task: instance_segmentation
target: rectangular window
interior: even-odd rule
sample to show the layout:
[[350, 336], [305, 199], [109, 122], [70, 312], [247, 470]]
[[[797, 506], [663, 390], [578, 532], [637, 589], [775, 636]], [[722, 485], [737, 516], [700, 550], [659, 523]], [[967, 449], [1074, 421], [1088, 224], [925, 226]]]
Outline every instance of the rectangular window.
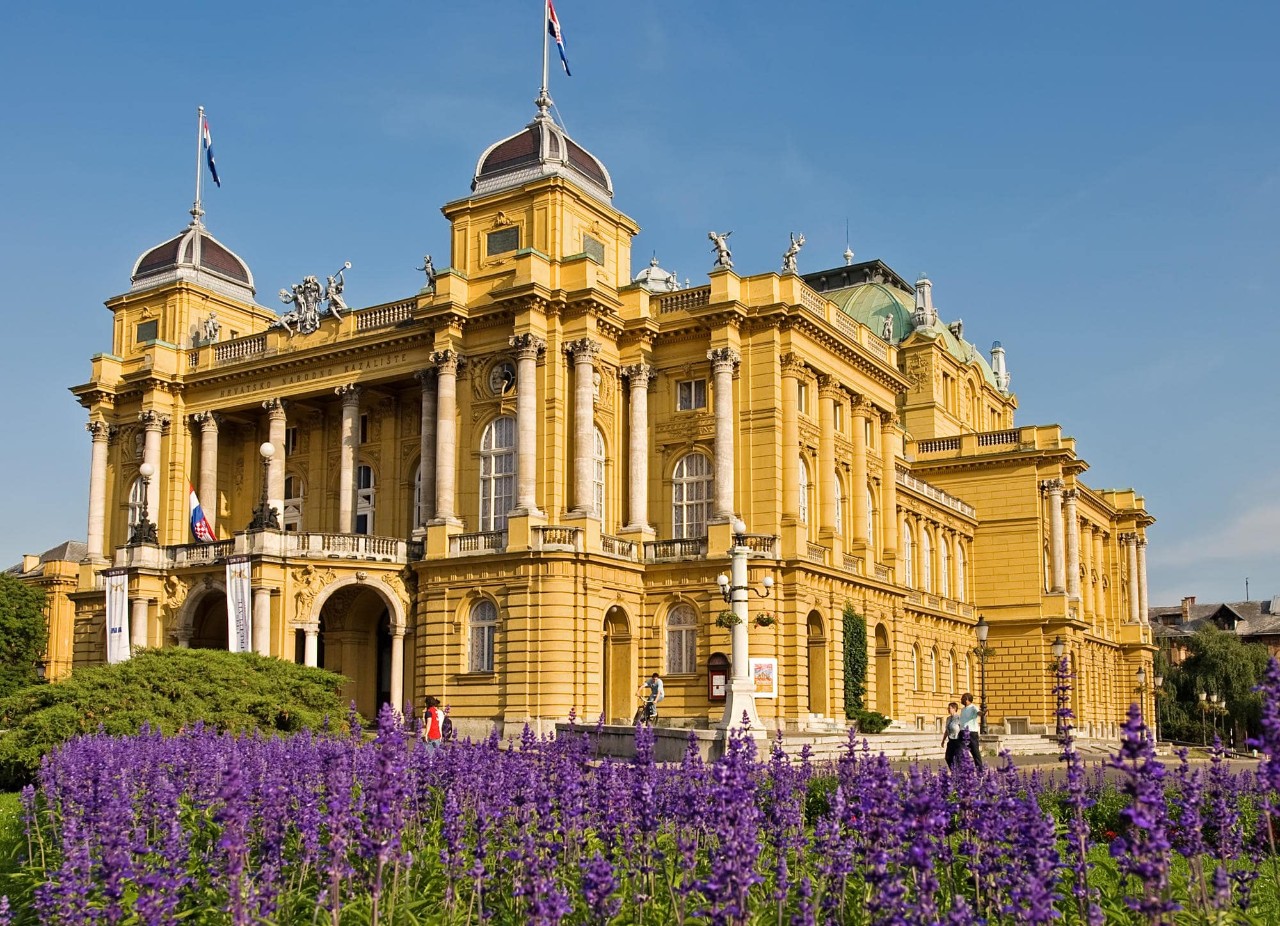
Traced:
[[697, 641], [696, 628], [674, 628], [668, 630], [668, 649], [667, 674], [671, 675], [688, 674], [695, 674], [697, 670]]
[[845, 410], [843, 405], [836, 401], [833, 406], [833, 423], [836, 433], [844, 433], [844, 414]]
[[705, 379], [681, 381], [677, 383], [677, 410], [682, 411], [702, 409], [707, 407], [706, 383]]
[[368, 442], [369, 438], [369, 423], [367, 414], [361, 414], [359, 418], [359, 443], [364, 444]]
[[799, 382], [797, 386], [797, 405], [799, 413], [808, 415], [809, 412], [808, 401], [808, 384], [804, 382]]
[[519, 228], [513, 226], [490, 232], [487, 236], [487, 255], [491, 256], [516, 251], [519, 247]]
[[158, 339], [158, 320], [151, 320], [138, 323], [136, 331], [136, 343], [141, 344], [148, 342], [154, 341]]
[[598, 264], [603, 265], [605, 262], [605, 257], [604, 244], [589, 235], [583, 234], [583, 252], [592, 260]]
[[470, 653], [470, 672], [494, 672], [494, 649], [496, 624], [491, 623], [474, 623], [471, 628]]
[[298, 431], [297, 427], [289, 427], [285, 429], [284, 448], [285, 456], [291, 456], [296, 453], [298, 441]]

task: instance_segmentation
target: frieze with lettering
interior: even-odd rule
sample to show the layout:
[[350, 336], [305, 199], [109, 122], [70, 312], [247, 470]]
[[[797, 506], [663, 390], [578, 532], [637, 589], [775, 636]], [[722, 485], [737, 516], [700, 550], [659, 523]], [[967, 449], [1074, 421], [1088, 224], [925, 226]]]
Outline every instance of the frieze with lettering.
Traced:
[[229, 398], [263, 392], [278, 391], [286, 387], [319, 381], [336, 376], [379, 369], [408, 363], [410, 354], [406, 351], [377, 357], [364, 361], [352, 361], [340, 364], [331, 364], [319, 369], [305, 370], [276, 377], [267, 378], [221, 388], [218, 393], [218, 398]]

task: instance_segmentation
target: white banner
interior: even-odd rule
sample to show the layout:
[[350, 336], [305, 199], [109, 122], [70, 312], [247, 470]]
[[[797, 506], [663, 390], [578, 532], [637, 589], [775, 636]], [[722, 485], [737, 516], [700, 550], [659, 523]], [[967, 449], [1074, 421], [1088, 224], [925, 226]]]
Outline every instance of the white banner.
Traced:
[[131, 654], [130, 645], [128, 586], [129, 578], [127, 569], [110, 569], [103, 572], [106, 585], [105, 605], [106, 609], [107, 649], [107, 661], [110, 665], [128, 660]]
[[251, 565], [249, 556], [232, 556], [227, 558], [226, 569], [226, 596], [228, 612], [228, 651], [233, 652], [252, 652], [251, 636]]

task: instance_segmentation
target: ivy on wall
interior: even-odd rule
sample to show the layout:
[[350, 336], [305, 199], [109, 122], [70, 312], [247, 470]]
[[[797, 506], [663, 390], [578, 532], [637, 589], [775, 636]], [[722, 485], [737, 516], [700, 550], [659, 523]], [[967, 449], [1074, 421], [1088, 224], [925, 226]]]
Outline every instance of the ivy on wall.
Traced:
[[844, 708], [847, 719], [856, 719], [864, 708], [868, 665], [866, 625], [865, 620], [857, 614], [852, 603], [847, 601], [843, 611]]

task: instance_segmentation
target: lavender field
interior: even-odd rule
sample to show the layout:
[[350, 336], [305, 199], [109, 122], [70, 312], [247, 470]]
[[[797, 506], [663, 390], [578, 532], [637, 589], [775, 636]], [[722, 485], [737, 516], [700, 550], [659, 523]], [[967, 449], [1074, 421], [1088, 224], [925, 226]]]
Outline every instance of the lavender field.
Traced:
[[21, 795], [26, 832], [1, 882], [10, 895], [0, 906], [0, 923], [399, 924], [509, 923], [658, 924], [1280, 923], [1274, 829], [1280, 770], [1280, 669], [1273, 661], [1265, 683], [1263, 761], [1256, 772], [1233, 772], [1220, 754], [1209, 764], [1157, 761], [1135, 707], [1110, 766], [1086, 769], [1069, 747], [1057, 772], [1024, 774], [1006, 759], [994, 771], [898, 769], [853, 741], [841, 761], [823, 769], [779, 752], [759, 757], [752, 739], [735, 738], [723, 760], [704, 765], [692, 751], [680, 766], [660, 767], [651, 760], [651, 734], [637, 729], [638, 759], [622, 764], [589, 755], [586, 735], [542, 741], [528, 735], [512, 749], [498, 742], [452, 743], [432, 752], [387, 709], [372, 740], [352, 731], [267, 739], [192, 729], [177, 736], [89, 737], [74, 741], [46, 759], [38, 784]]

